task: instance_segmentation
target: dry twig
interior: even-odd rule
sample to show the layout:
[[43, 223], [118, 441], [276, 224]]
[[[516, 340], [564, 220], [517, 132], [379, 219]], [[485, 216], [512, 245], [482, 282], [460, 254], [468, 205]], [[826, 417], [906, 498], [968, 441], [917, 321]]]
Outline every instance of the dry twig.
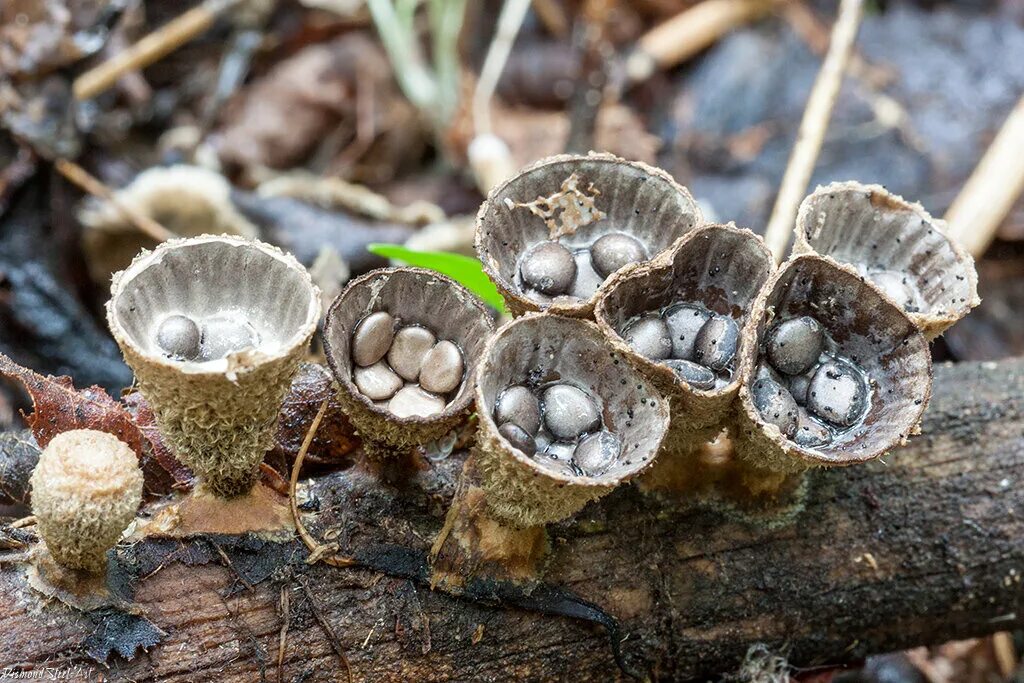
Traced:
[[513, 174], [514, 170], [510, 151], [504, 141], [491, 133], [491, 114], [490, 105], [500, 77], [526, 14], [530, 6], [530, 0], [505, 0], [473, 95], [472, 112], [475, 137], [467, 151], [470, 163], [479, 189], [485, 195], [494, 187]]
[[142, 233], [159, 242], [175, 238], [175, 234], [151, 218], [117, 199], [115, 193], [101, 181], [90, 174], [78, 164], [66, 159], [57, 159], [54, 163], [55, 168], [68, 180], [86, 192], [107, 201], [113, 206]]
[[477, 135], [491, 133], [491, 120], [490, 103], [516, 38], [530, 5], [530, 0], [506, 0], [499, 16], [494, 35], [483, 64], [473, 97], [473, 116], [474, 130]]
[[282, 625], [279, 634], [279, 646], [277, 662], [277, 683], [282, 683], [283, 679], [283, 663], [286, 649], [287, 635], [290, 623], [290, 602], [288, 588], [283, 586], [280, 593], [280, 606], [282, 617]]
[[367, 5], [381, 41], [394, 67], [395, 76], [403, 92], [410, 101], [424, 112], [436, 115], [434, 108], [437, 96], [437, 82], [426, 66], [423, 56], [416, 38], [413, 34], [412, 17], [397, 11], [391, 0], [367, 0]]
[[329, 402], [326, 398], [322, 403], [308, 430], [299, 450], [292, 468], [290, 480], [289, 495], [290, 506], [297, 532], [310, 553], [307, 563], [322, 561], [332, 566], [347, 567], [355, 565], [356, 561], [352, 558], [336, 556], [337, 544], [322, 545], [308, 532], [303, 523], [298, 509], [296, 491], [298, 476], [304, 459], [319, 426], [326, 412]]
[[239, 2], [239, 0], [208, 0], [198, 6], [187, 11], [144, 37], [110, 59], [101, 63], [77, 77], [72, 86], [74, 97], [80, 101], [92, 98], [113, 86], [122, 75], [150, 65], [193, 39], [210, 28], [219, 15]]
[[532, 0], [533, 12], [547, 31], [557, 38], [562, 39], [568, 35], [569, 29], [569, 21], [566, 8], [557, 0]]
[[991, 242], [1000, 225], [1009, 213], [1015, 201], [1024, 191], [1024, 96], [1011, 112], [1006, 121], [947, 212], [945, 218], [948, 223], [950, 235], [956, 239], [975, 256], [981, 255]]
[[765, 15], [778, 0], [703, 0], [656, 26], [639, 38], [636, 49], [627, 60], [625, 65], [626, 77], [633, 83], [644, 81], [659, 69], [666, 69], [684, 62], [711, 45], [728, 33]]
[[351, 666], [338, 638], [330, 624], [322, 613], [308, 586], [300, 575], [297, 580], [310, 604], [310, 608], [314, 616], [321, 627], [324, 630], [333, 649], [346, 670], [349, 683], [353, 680], [353, 674]]
[[584, 154], [593, 147], [598, 114], [605, 95], [605, 88], [608, 82], [608, 73], [607, 69], [612, 51], [611, 45], [607, 37], [607, 27], [612, 7], [608, 0], [587, 0], [584, 4], [576, 25], [573, 38], [573, 50], [577, 55], [580, 66], [572, 96], [569, 103], [569, 118], [570, 128], [565, 147], [567, 153]]
[[37, 521], [35, 515], [32, 515], [16, 520], [8, 525], [12, 529], [18, 529], [30, 526], [35, 525]]
[[249, 591], [252, 591], [254, 587], [252, 583], [245, 578], [235, 567], [230, 558], [220, 545], [211, 540], [211, 543], [219, 555], [225, 566], [231, 570], [234, 575], [238, 578]]
[[[873, 112], [876, 123], [886, 130], [895, 129], [907, 145], [919, 151], [924, 149], [923, 141], [911, 125], [908, 112], [899, 101], [881, 90], [894, 79], [890, 69], [874, 65], [855, 50], [850, 55], [846, 74], [860, 85], [859, 92]], [[780, 14], [815, 54], [822, 56], [827, 53], [829, 42], [828, 31], [815, 14], [804, 2], [786, 2]]]
[[1018, 667], [1018, 659], [1016, 655], [1013, 639], [1013, 635], [1008, 632], [1004, 631], [993, 634], [991, 638], [991, 642], [997, 664], [1001, 675], [1007, 680], [1011, 680]]
[[799, 205], [807, 189], [831, 116], [847, 64], [851, 55], [863, 12], [863, 0], [841, 0], [839, 14], [833, 27], [829, 48], [808, 100], [793, 148], [765, 234], [765, 241], [777, 261], [781, 261], [789, 242]]

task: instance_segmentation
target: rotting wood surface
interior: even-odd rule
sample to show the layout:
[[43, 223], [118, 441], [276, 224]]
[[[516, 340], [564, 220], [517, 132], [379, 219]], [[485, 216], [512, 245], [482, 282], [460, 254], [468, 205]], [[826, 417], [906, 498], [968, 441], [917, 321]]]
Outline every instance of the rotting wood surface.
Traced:
[[[805, 511], [792, 526], [768, 532], [645, 496], [630, 486], [587, 508], [574, 521], [551, 527], [552, 553], [543, 579], [598, 605], [619, 620], [627, 668], [665, 680], [701, 678], [734, 669], [753, 643], [785, 649], [792, 664], [804, 666], [852, 661], [869, 654], [1024, 626], [1024, 359], [1004, 362], [937, 367], [934, 396], [920, 437], [879, 463], [816, 474]], [[82, 661], [109, 680], [247, 683], [276, 680], [284, 590], [288, 593], [288, 623], [280, 681], [345, 681], [346, 672], [317, 613], [329, 624], [358, 681], [525, 680], [608, 681], [618, 673], [604, 629], [584, 621], [453, 597], [428, 588], [422, 563], [452, 493], [461, 462], [454, 457], [426, 468], [410, 479], [389, 481], [359, 466], [316, 479], [310, 489], [313, 508], [306, 521], [319, 539], [327, 537], [382, 571], [305, 565], [306, 548], [297, 542], [282, 547], [209, 538], [191, 544], [146, 542], [118, 552], [148, 618], [166, 633], [161, 643], [129, 661], [113, 655], [105, 668], [87, 661], [83, 647], [106, 623], [52, 607], [40, 612], [17, 565], [0, 564], [0, 669]]]

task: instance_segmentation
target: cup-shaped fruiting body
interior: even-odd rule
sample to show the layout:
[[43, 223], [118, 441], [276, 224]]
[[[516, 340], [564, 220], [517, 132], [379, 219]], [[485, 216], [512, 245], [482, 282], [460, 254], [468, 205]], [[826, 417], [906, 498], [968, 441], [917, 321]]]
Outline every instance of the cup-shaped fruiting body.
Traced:
[[653, 259], [676, 240], [702, 222], [700, 211], [691, 195], [662, 170], [606, 154], [592, 154], [585, 156], [554, 156], [532, 165], [492, 190], [478, 213], [475, 247], [486, 273], [502, 293], [513, 315], [540, 310], [576, 317], [592, 317], [598, 289], [612, 274], [628, 264]]
[[906, 312], [928, 339], [934, 338], [965, 315], [980, 302], [977, 292], [977, 275], [971, 255], [946, 233], [944, 223], [933, 218], [918, 204], [909, 202], [878, 185], [864, 185], [854, 182], [841, 182], [818, 188], [803, 201], [798, 215], [794, 253], [817, 253], [850, 264]]
[[746, 465], [768, 472], [795, 473], [812, 466], [845, 466], [878, 458], [919, 430], [919, 424], [931, 392], [931, 361], [927, 342], [905, 312], [866, 281], [852, 266], [814, 255], [800, 255], [785, 263], [766, 286], [754, 307], [755, 325], [749, 331], [754, 341], [743, 361], [736, 441], [737, 454]]
[[73, 430], [56, 435], [41, 453], [31, 478], [32, 492], [32, 508], [40, 535], [51, 557], [62, 567], [99, 573], [106, 565], [106, 552], [113, 547], [134, 518], [141, 501], [143, 478], [135, 452], [126, 444], [110, 434], [92, 430]]
[[419, 268], [404, 267], [375, 270], [350, 282], [329, 308], [323, 333], [325, 355], [339, 388], [338, 398], [362, 437], [367, 452], [383, 457], [438, 439], [457, 426], [469, 414], [473, 398], [473, 382], [483, 348], [494, 327], [489, 310], [476, 296], [454, 281], [435, 272]]
[[258, 234], [257, 228], [236, 209], [231, 200], [231, 186], [221, 174], [196, 166], [177, 165], [168, 167], [154, 167], [141, 172], [130, 184], [114, 193], [118, 205], [95, 199], [86, 200], [77, 215], [85, 228], [82, 239], [91, 276], [97, 282], [107, 282], [111, 274], [128, 266], [140, 250], [155, 248], [157, 241], [139, 231], [118, 207], [125, 206], [137, 214], [151, 218], [178, 237], [191, 237], [204, 234], [231, 234], [254, 239]]
[[176, 454], [198, 477], [202, 486], [220, 497], [245, 495], [258, 478], [258, 466], [272, 442], [280, 406], [317, 325], [320, 313], [319, 293], [306, 270], [292, 256], [268, 244], [232, 236], [205, 236], [171, 241], [138, 256], [128, 268], [115, 275], [107, 308], [108, 324], [154, 413], [160, 430]]
[[498, 518], [520, 528], [562, 520], [648, 467], [660, 447], [669, 423], [668, 403], [653, 384], [610, 348], [595, 323], [548, 314], [528, 314], [499, 329], [485, 350], [476, 389], [478, 417], [477, 466], [490, 508]]
[[659, 259], [622, 271], [609, 281], [596, 306], [596, 320], [614, 348], [640, 369], [670, 401], [672, 412], [671, 436], [665, 444], [684, 449], [714, 437], [731, 415], [742, 378], [741, 358], [749, 354], [753, 341], [751, 335], [743, 332], [751, 326], [753, 304], [775, 265], [760, 236], [731, 224], [702, 226], [686, 235]]

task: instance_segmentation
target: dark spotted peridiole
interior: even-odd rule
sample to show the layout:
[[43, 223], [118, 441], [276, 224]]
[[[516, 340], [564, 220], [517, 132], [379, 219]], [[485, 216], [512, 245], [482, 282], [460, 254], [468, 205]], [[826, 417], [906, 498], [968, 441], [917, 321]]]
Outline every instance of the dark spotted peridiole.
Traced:
[[596, 308], [597, 320], [612, 344], [673, 399], [672, 436], [669, 442], [682, 449], [704, 437], [712, 438], [730, 417], [740, 384], [739, 364], [751, 342], [741, 333], [749, 323], [754, 301], [773, 269], [772, 257], [759, 237], [749, 231], [730, 225], [704, 225], [679, 240], [668, 253], [654, 261], [619, 272], [611, 279]]
[[701, 305], [693, 305], [679, 304], [668, 307], [663, 314], [664, 321], [668, 327], [672, 348], [671, 357], [678, 359], [691, 360], [694, 356], [694, 348], [697, 335], [712, 314]]
[[905, 311], [884, 295], [853, 267], [807, 253], [789, 260], [766, 286], [754, 309], [758, 323], [751, 331], [757, 343], [743, 362], [752, 377], [740, 393], [737, 451], [742, 460], [758, 468], [793, 473], [811, 465], [843, 465], [875, 459], [915, 432], [929, 396], [931, 383], [930, 353], [925, 339]]
[[824, 347], [824, 333], [820, 324], [812, 316], [801, 316], [777, 323], [769, 333], [766, 345], [766, 354], [773, 367], [780, 372], [789, 375], [798, 375], [807, 371], [816, 363]]
[[621, 454], [622, 448], [621, 440], [611, 432], [602, 430], [583, 437], [576, 447], [573, 456], [573, 464], [583, 474], [587, 476], [596, 476], [607, 470]]
[[[514, 447], [526, 454], [542, 460], [549, 466], [580, 476], [598, 476], [614, 463], [620, 451], [612, 452], [612, 444], [619, 444], [617, 437], [602, 429], [601, 411], [598, 399], [579, 387], [564, 381], [531, 386], [521, 384], [511, 385], [499, 394], [493, 412], [494, 422], [499, 425], [498, 433]], [[607, 435], [599, 443], [589, 438], [599, 434]]]
[[841, 431], [855, 426], [868, 411], [870, 399], [869, 382], [863, 371], [852, 361], [836, 353], [838, 346], [815, 317], [807, 314], [774, 322], [766, 335], [761, 348], [763, 368], [769, 367], [774, 371], [772, 377], [758, 377], [751, 389], [753, 404], [765, 422], [777, 426], [783, 435], [806, 447], [817, 447], [829, 444]]
[[707, 391], [715, 388], [716, 375], [711, 370], [697, 363], [691, 361], [678, 359], [669, 359], [663, 363], [685, 382], [694, 388]]
[[653, 360], [662, 360], [668, 358], [672, 355], [673, 347], [668, 327], [659, 315], [646, 315], [638, 318], [627, 326], [624, 333], [625, 340], [637, 353]]
[[728, 369], [735, 359], [739, 338], [739, 328], [731, 317], [714, 315], [706, 322], [698, 332], [694, 345], [694, 361], [716, 371], [723, 371]]
[[829, 423], [842, 427], [849, 427], [855, 424], [865, 413], [868, 407], [869, 395], [868, 383], [861, 370], [848, 361], [831, 360], [820, 365], [816, 370], [809, 385], [806, 400], [808, 410], [818, 417]]
[[780, 384], [769, 378], [759, 378], [752, 384], [751, 393], [754, 405], [758, 410], [761, 416], [766, 422], [775, 426], [787, 437], [792, 437], [796, 431], [800, 417], [799, 408], [790, 393]]
[[712, 390], [718, 385], [724, 386], [730, 382], [739, 342], [739, 328], [734, 320], [729, 316], [715, 314], [696, 302], [674, 303], [657, 312], [640, 315], [628, 322], [623, 332], [624, 341], [637, 354], [652, 361], [659, 361], [671, 369], [682, 381], [699, 390]]

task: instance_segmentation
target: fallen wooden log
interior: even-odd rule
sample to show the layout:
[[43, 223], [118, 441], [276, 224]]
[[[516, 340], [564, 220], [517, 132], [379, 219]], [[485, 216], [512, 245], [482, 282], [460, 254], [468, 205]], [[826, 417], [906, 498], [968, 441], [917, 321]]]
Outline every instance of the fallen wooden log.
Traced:
[[114, 653], [103, 666], [88, 658], [156, 638], [103, 615], [82, 616], [52, 604], [44, 609], [26, 587], [21, 564], [0, 563], [0, 669], [81, 664], [111, 680], [180, 682], [329, 681], [360, 680], [372, 681], [527, 680], [606, 681], [622, 675], [591, 602], [617, 621], [624, 668], [660, 680], [703, 678], [735, 669], [750, 647], [761, 642], [800, 666], [851, 662], [873, 653], [1022, 627], [1024, 616], [1024, 360], [936, 366], [935, 392], [921, 435], [877, 464], [816, 473], [804, 511], [791, 526], [767, 531], [626, 487], [550, 530], [551, 552], [540, 587], [533, 591], [478, 581], [466, 587], [473, 599], [430, 590], [425, 558], [454, 489], [462, 458], [450, 457], [403, 478], [357, 466], [309, 482], [306, 524], [316, 536], [355, 556], [365, 568], [347, 569], [305, 563], [306, 546], [219, 537], [191, 541], [148, 541], [119, 549], [113, 578], [131, 586], [149, 621], [163, 631], [162, 642], [129, 661]]

